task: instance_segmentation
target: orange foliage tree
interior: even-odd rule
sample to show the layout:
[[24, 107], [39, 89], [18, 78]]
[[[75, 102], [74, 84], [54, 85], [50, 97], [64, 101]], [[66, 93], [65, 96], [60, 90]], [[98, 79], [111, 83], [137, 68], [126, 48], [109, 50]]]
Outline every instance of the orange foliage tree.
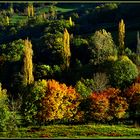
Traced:
[[129, 107], [128, 111], [131, 119], [133, 119], [136, 126], [139, 125], [140, 125], [139, 119], [140, 115], [140, 83], [135, 83], [129, 87], [124, 91], [124, 95], [127, 99], [128, 105], [129, 103]]
[[91, 102], [89, 104], [89, 112], [90, 118], [91, 120], [103, 122], [108, 121], [115, 119], [119, 119], [125, 117], [126, 111], [128, 107], [128, 105], [125, 98], [120, 96], [121, 91], [118, 89], [113, 88], [109, 88], [100, 92], [94, 92], [89, 96], [89, 100], [87, 101]]
[[40, 122], [44, 124], [48, 122], [55, 121], [72, 121], [74, 118], [77, 112], [80, 101], [80, 96], [75, 90], [72, 86], [67, 86], [64, 84], [59, 83], [59, 82], [54, 80], [50, 80], [46, 81], [47, 80], [44, 80], [36, 82], [33, 88], [31, 90], [31, 96], [28, 97], [26, 103], [27, 101], [25, 108], [25, 113], [24, 113], [29, 122], [36, 120], [36, 122]]

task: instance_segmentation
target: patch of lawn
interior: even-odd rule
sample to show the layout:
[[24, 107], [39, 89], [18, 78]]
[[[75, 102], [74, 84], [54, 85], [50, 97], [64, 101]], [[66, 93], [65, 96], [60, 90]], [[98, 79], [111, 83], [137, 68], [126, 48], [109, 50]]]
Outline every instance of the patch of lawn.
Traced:
[[11, 19], [11, 23], [14, 23], [12, 24], [16, 23], [21, 20], [27, 20], [27, 16], [25, 16], [16, 14], [14, 15], [13, 15]]
[[[27, 128], [23, 127], [19, 128], [19, 131], [17, 132], [15, 137], [20, 138], [100, 138], [125, 138], [140, 138], [140, 128], [134, 128], [130, 126], [124, 125], [111, 125], [93, 124], [89, 124], [85, 125], [52, 125], [44, 126], [38, 127], [40, 126], [32, 127], [34, 126], [26, 127]], [[6, 132], [5, 134], [1, 132], [0, 134], [2, 138], [7, 137]], [[12, 138], [12, 135], [11, 136]]]

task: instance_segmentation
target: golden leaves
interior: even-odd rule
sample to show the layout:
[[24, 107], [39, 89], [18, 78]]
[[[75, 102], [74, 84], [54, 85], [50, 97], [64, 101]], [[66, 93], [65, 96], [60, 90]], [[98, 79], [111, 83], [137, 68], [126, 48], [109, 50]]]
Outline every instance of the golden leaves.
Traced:
[[124, 48], [124, 44], [125, 32], [125, 25], [123, 19], [121, 19], [121, 21], [119, 23], [119, 46], [121, 50], [122, 48], [122, 52]]
[[23, 66], [24, 72], [24, 77], [23, 81], [25, 85], [30, 84], [34, 82], [33, 70], [33, 66], [32, 57], [33, 53], [31, 41], [30, 42], [27, 38], [24, 42], [25, 46], [24, 51], [24, 68]]

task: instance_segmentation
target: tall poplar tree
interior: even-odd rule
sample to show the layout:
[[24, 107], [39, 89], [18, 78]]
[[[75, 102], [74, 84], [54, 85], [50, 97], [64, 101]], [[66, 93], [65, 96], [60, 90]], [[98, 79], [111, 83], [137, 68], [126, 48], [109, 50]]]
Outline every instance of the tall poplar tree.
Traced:
[[9, 25], [10, 21], [8, 16], [6, 16], [6, 21], [7, 25]]
[[66, 28], [64, 30], [64, 45], [63, 49], [64, 53], [63, 51], [64, 58], [64, 62], [67, 69], [68, 69], [68, 68], [70, 64], [71, 51], [70, 50], [70, 36]]
[[136, 58], [136, 63], [139, 67], [140, 65], [140, 40], [139, 31], [137, 31], [137, 41], [136, 54], [137, 55]]
[[31, 15], [30, 6], [28, 4], [27, 11], [28, 17], [32, 16]]
[[34, 82], [33, 69], [33, 64], [32, 59], [33, 53], [31, 41], [30, 42], [27, 38], [24, 42], [25, 46], [24, 51], [24, 62], [23, 73], [24, 71], [23, 79], [23, 83], [26, 85], [32, 84]]
[[33, 17], [34, 15], [34, 9], [33, 4], [29, 4], [27, 8], [27, 11], [28, 17]]
[[33, 17], [34, 15], [34, 10], [33, 3], [30, 8], [31, 12], [31, 16]]
[[124, 52], [124, 45], [125, 31], [125, 25], [123, 19], [121, 19], [121, 21], [119, 23], [119, 49], [121, 56]]
[[73, 22], [71, 17], [69, 17], [69, 22], [71, 26], [73, 26]]

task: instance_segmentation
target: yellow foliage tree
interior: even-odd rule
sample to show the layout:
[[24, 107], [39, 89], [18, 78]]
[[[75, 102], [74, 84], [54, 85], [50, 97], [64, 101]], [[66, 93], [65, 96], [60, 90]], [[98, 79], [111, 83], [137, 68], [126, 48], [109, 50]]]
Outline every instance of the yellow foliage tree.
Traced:
[[30, 42], [27, 38], [24, 42], [25, 46], [24, 51], [24, 69], [23, 67], [24, 71], [23, 82], [25, 85], [32, 84], [34, 81], [33, 70], [33, 66], [32, 57], [33, 53], [31, 41]]
[[13, 14], [14, 12], [14, 10], [11, 6], [10, 8], [10, 13]]
[[124, 52], [124, 45], [125, 31], [125, 24], [122, 18], [121, 21], [119, 23], [119, 48], [121, 52], [119, 53], [123, 54]]
[[63, 51], [64, 58], [64, 62], [67, 69], [68, 68], [70, 64], [71, 51], [70, 50], [70, 36], [66, 28], [64, 30], [64, 45], [63, 49], [64, 53]]
[[31, 6], [31, 15], [33, 18], [34, 14], [34, 8], [32, 4]]
[[28, 17], [33, 17], [34, 15], [34, 9], [33, 5], [28, 5], [27, 10]]
[[71, 17], [69, 17], [69, 22], [71, 26], [73, 26], [73, 22]]
[[9, 25], [10, 21], [8, 16], [6, 16], [6, 21], [7, 25]]
[[31, 16], [30, 9], [29, 5], [27, 8], [27, 13], [29, 18]]

